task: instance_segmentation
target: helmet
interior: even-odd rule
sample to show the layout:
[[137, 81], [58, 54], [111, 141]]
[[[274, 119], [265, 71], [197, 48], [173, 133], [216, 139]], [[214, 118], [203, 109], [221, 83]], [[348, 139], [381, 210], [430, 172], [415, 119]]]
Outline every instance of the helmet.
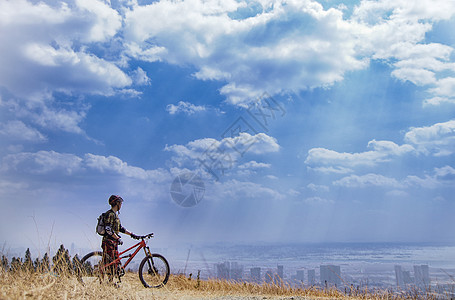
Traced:
[[111, 195], [109, 199], [109, 203], [111, 206], [115, 206], [118, 202], [123, 202], [123, 200], [120, 196], [116, 195]]

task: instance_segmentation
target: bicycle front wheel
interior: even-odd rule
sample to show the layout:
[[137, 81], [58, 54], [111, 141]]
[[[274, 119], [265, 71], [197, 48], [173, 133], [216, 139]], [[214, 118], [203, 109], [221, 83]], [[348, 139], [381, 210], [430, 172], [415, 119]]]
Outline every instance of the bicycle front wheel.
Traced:
[[167, 261], [162, 255], [158, 254], [153, 254], [150, 256], [146, 256], [141, 262], [139, 269], [139, 277], [144, 287], [149, 288], [159, 288], [164, 286], [167, 282], [169, 278], [170, 272], [169, 265]]

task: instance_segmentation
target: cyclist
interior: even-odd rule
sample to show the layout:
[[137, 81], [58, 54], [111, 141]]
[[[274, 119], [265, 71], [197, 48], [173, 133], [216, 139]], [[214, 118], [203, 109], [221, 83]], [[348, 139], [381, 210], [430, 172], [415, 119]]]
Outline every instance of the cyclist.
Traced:
[[[118, 233], [123, 233], [129, 235], [133, 238], [137, 238], [137, 236], [127, 230], [122, 226], [118, 215], [122, 205], [123, 200], [120, 196], [116, 195], [111, 195], [108, 201], [111, 207], [104, 215], [105, 233], [102, 240], [102, 245], [104, 261], [106, 263], [110, 263], [107, 261], [107, 257], [114, 260], [118, 257], [118, 245], [124, 244], [123, 243]], [[107, 254], [108, 256], [104, 255]]]

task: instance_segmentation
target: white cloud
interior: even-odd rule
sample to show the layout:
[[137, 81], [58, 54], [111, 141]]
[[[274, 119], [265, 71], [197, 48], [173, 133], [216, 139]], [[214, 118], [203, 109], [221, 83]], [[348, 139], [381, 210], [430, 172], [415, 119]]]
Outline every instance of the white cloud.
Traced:
[[[240, 104], [267, 91], [273, 94], [282, 91], [296, 91], [314, 87], [330, 85], [342, 79], [345, 72], [366, 67], [366, 62], [358, 57], [354, 49], [356, 38], [351, 32], [352, 23], [344, 20], [341, 11], [336, 9], [324, 10], [320, 3], [309, 1], [304, 2], [288, 1], [284, 3], [275, 1], [269, 5], [262, 3], [263, 9], [257, 15], [244, 19], [232, 19], [228, 15], [247, 3], [234, 1], [189, 1], [171, 2], [159, 1], [148, 5], [136, 6], [125, 14], [125, 29], [126, 43], [129, 47], [128, 55], [140, 59], [151, 56], [153, 60], [161, 60], [180, 65], [192, 64], [199, 70], [194, 74], [198, 78], [208, 80], [227, 80], [228, 82], [221, 90], [222, 94], [226, 95], [231, 103]], [[151, 55], [142, 55], [150, 50]], [[312, 27], [312, 32], [306, 29]]]
[[419, 187], [427, 189], [432, 189], [439, 188], [443, 186], [452, 186], [455, 181], [455, 169], [450, 166], [445, 166], [441, 168], [435, 168], [432, 173], [432, 174], [421, 177], [413, 175], [409, 175], [405, 178], [401, 180], [384, 176], [383, 175], [370, 173], [365, 175], [351, 175], [340, 179], [333, 182], [333, 185], [354, 188], [360, 188], [372, 186], [391, 188], [395, 188], [395, 190], [389, 191], [386, 195], [393, 196], [406, 196], [409, 194], [404, 190], [410, 188]]
[[434, 98], [425, 99], [423, 104], [424, 108], [426, 106], [438, 106], [444, 103], [453, 104], [455, 104], [455, 96], [454, 98], [446, 97], [432, 97]]
[[311, 183], [307, 185], [307, 188], [313, 191], [329, 191], [329, 187], [325, 185], [317, 185], [313, 183]]
[[104, 3], [97, 1], [78, 0], [75, 4], [69, 3], [62, 3], [55, 5], [42, 2], [34, 3], [22, 0], [16, 1], [1, 1], [0, 6], [1, 15], [0, 26], [0, 63], [2, 67], [0, 71], [0, 85], [6, 88], [17, 97], [29, 98], [41, 98], [56, 91], [72, 94], [77, 93], [89, 93], [107, 95], [113, 94], [117, 88], [122, 88], [132, 84], [131, 79], [114, 63], [98, 57], [92, 53], [84, 46], [83, 42], [100, 42], [107, 41], [120, 29], [121, 23], [120, 17], [117, 12]]
[[156, 182], [170, 181], [170, 174], [162, 169], [152, 170], [146, 170], [142, 168], [128, 165], [127, 163], [116, 157], [112, 156], [107, 157], [88, 153], [89, 154], [85, 154], [83, 164], [89, 168], [97, 170], [101, 172], [112, 172], [129, 178], [133, 178], [143, 180], [152, 180]]
[[40, 151], [35, 153], [25, 152], [7, 155], [3, 158], [1, 170], [4, 171], [13, 171], [21, 173], [38, 174], [45, 174], [53, 172], [61, 173], [65, 175], [70, 175], [81, 170], [83, 165], [81, 165], [82, 159], [74, 154], [59, 153], [54, 151]]
[[455, 170], [453, 167], [449, 166], [445, 166], [441, 168], [435, 168], [434, 170], [435, 176], [438, 180], [443, 181], [449, 182], [451, 181], [455, 181]]
[[48, 140], [45, 136], [36, 129], [28, 126], [21, 121], [17, 120], [13, 121], [9, 121], [4, 124], [0, 124], [0, 134], [7, 138], [15, 140], [19, 140], [35, 142], [40, 142]]
[[3, 108], [7, 109], [9, 113], [21, 119], [27, 119], [28, 121], [48, 130], [59, 130], [72, 133], [80, 134], [84, 134], [84, 132], [80, 126], [80, 123], [85, 119], [87, 111], [89, 107], [88, 105], [79, 105], [76, 103], [70, 106], [75, 110], [68, 110], [55, 104], [54, 99], [48, 98], [41, 101], [30, 102], [12, 99], [0, 103], [0, 109]]
[[455, 77], [446, 77], [437, 81], [436, 86], [436, 87], [430, 90], [430, 92], [443, 97], [452, 97], [455, 93]]
[[171, 104], [167, 105], [166, 110], [169, 114], [173, 115], [175, 114], [182, 113], [190, 115], [200, 112], [204, 112], [208, 109], [204, 106], [201, 106], [195, 105], [191, 103], [182, 101], [179, 101], [178, 105]]
[[135, 84], [138, 85], [150, 85], [151, 81], [151, 80], [147, 75], [147, 73], [141, 68], [139, 67], [133, 72], [132, 77], [133, 79]]
[[[425, 43], [425, 35], [432, 30], [432, 24], [442, 20], [448, 20], [455, 15], [455, 6], [453, 2], [441, 0], [436, 1], [426, 0], [415, 2], [402, 0], [398, 1], [383, 0], [374, 2], [370, 1], [362, 1], [354, 10], [351, 20], [357, 24], [357, 33], [361, 41], [359, 48], [359, 52], [376, 59], [388, 59], [396, 69], [391, 74], [401, 80], [411, 82], [419, 86], [426, 86], [428, 91], [433, 97], [445, 95], [438, 91], [441, 79], [439, 78], [448, 76], [443, 72], [453, 70], [454, 63], [451, 56], [454, 48], [440, 43]], [[432, 106], [440, 103], [433, 101]], [[449, 76], [446, 80], [453, 80]]]
[[303, 201], [305, 204], [312, 205], [322, 205], [320, 204], [327, 205], [333, 204], [336, 203], [332, 200], [331, 200], [324, 198], [316, 196], [312, 197], [309, 197], [304, 199]]
[[305, 163], [311, 167], [311, 169], [318, 171], [338, 173], [347, 173], [351, 169], [358, 166], [374, 166], [380, 163], [389, 161], [394, 157], [403, 155], [414, 151], [413, 147], [405, 144], [400, 146], [390, 141], [379, 141], [373, 140], [368, 143], [368, 147], [374, 149], [371, 151], [356, 153], [340, 153], [333, 150], [322, 148], [313, 148], [309, 150]]
[[386, 177], [382, 175], [378, 174], [369, 173], [369, 174], [359, 176], [357, 175], [352, 175], [345, 177], [333, 182], [333, 185], [346, 187], [353, 188], [360, 187], [360, 188], [372, 186], [385, 187], [402, 188], [403, 185], [393, 178]]
[[213, 183], [210, 187], [211, 188], [206, 190], [206, 199], [214, 201], [240, 201], [238, 200], [245, 201], [259, 200], [264, 201], [279, 201], [285, 199], [285, 196], [278, 192], [272, 189], [256, 183], [237, 180], [233, 179], [225, 182], [218, 181]]
[[219, 140], [208, 138], [192, 141], [184, 145], [166, 145], [165, 150], [173, 153], [172, 159], [179, 167], [186, 166], [195, 167], [204, 169], [211, 168], [222, 171], [222, 173], [235, 167], [243, 155], [247, 153], [261, 155], [259, 154], [273, 153], [279, 151], [279, 146], [275, 138], [269, 136], [263, 133], [253, 135], [243, 132], [234, 137], [229, 137]]
[[257, 169], [270, 168], [271, 166], [271, 164], [263, 163], [259, 163], [255, 161], [249, 161], [249, 162], [242, 164], [237, 167], [240, 169]]
[[413, 175], [409, 175], [404, 181], [405, 184], [411, 187], [414, 186], [420, 187], [428, 189], [433, 189], [441, 187], [441, 184], [435, 177], [427, 175], [423, 178]]
[[425, 85], [433, 83], [437, 82], [436, 81], [435, 73], [434, 72], [423, 69], [413, 68], [400, 68], [393, 71], [392, 70], [392, 75], [404, 81], [409, 81], [417, 85]]
[[455, 145], [455, 120], [451, 120], [443, 123], [437, 123], [430, 126], [411, 128], [405, 135], [405, 141], [416, 146], [417, 150], [427, 155], [431, 154], [435, 156], [446, 156], [454, 153]]
[[81, 10], [85, 10], [90, 13], [88, 16], [93, 18], [92, 23], [87, 35], [82, 39], [87, 42], [105, 41], [114, 36], [121, 27], [122, 25], [122, 19], [118, 12], [107, 5], [107, 4], [97, 0], [76, 0], [76, 4]]
[[73, 175], [101, 173], [117, 175], [121, 177], [135, 179], [146, 182], [160, 183], [171, 180], [171, 174], [164, 169], [146, 170], [140, 167], [132, 166], [118, 158], [114, 156], [104, 156], [88, 153], [81, 157], [73, 154], [65, 153], [60, 153], [53, 151], [40, 151], [35, 153], [25, 152], [6, 155], [3, 159], [0, 170], [5, 174], [16, 172], [22, 174], [37, 174], [41, 175], [54, 174], [61, 179], [66, 176], [69, 181]]
[[344, 174], [350, 173], [354, 171], [353, 169], [337, 166], [335, 167], [307, 167], [308, 169], [316, 172], [325, 173]]

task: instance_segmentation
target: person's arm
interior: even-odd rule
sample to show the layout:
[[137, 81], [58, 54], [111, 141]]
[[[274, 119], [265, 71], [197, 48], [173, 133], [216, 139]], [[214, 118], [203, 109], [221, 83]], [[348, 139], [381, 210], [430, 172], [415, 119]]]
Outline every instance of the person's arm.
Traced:
[[122, 226], [120, 226], [120, 232], [128, 235], [132, 236], [135, 235], [131, 232], [127, 230]]
[[109, 212], [105, 220], [105, 224], [106, 234], [116, 240], [120, 239], [120, 236], [116, 234], [114, 230], [113, 230], [115, 222], [116, 215], [112, 212]]

